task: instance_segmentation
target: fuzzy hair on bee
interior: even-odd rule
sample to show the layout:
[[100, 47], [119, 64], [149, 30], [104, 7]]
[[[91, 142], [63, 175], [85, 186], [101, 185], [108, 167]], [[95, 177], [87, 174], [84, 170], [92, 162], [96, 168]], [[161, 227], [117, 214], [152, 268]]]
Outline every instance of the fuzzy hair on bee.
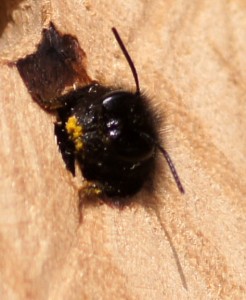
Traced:
[[[133, 62], [117, 30], [112, 28], [113, 33], [118, 44], [130, 67], [135, 83], [135, 91], [131, 92], [101, 85], [100, 83], [90, 80], [83, 64], [85, 53], [79, 46], [76, 38], [66, 35], [61, 35], [51, 22], [50, 28], [43, 31], [43, 38], [36, 53], [18, 61], [17, 67], [34, 100], [42, 107], [50, 111], [54, 110], [58, 116], [55, 125], [55, 133], [62, 156], [68, 170], [75, 176], [75, 162], [77, 162], [88, 185], [87, 192], [93, 195], [122, 198], [132, 196], [140, 191], [153, 172], [155, 164], [157, 153], [161, 153], [168, 165], [180, 192], [184, 194], [184, 189], [169, 154], [161, 144], [156, 127], [155, 117], [149, 106], [147, 97], [141, 92], [138, 75]], [[48, 91], [42, 86], [43, 91], [37, 90], [38, 83], [42, 80], [37, 76], [30, 76], [35, 67], [35, 73], [45, 74], [46, 70], [43, 66], [48, 57], [49, 62], [55, 63], [56, 77], [60, 72], [66, 75], [61, 81], [58, 77], [54, 79], [56, 89], [59, 93], [55, 95], [49, 84]], [[60, 95], [63, 88], [68, 83], [76, 81], [80, 82], [82, 70], [84, 84], [75, 89]], [[53, 68], [49, 65], [48, 70], [51, 74]], [[56, 86], [62, 82], [62, 87]]]

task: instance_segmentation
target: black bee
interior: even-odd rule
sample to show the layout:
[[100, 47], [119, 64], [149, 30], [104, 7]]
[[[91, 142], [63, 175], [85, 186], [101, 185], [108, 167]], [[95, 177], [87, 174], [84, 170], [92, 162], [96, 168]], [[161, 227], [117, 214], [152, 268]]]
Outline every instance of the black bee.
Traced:
[[144, 97], [140, 92], [138, 76], [135, 67], [117, 31], [113, 28], [113, 32], [131, 68], [136, 84], [136, 92], [134, 93], [103, 86], [97, 83], [95, 83], [72, 92], [60, 98], [61, 102], [66, 104], [62, 109], [58, 110], [60, 122], [56, 126], [56, 133], [59, 138], [58, 141], [65, 159], [68, 163], [70, 169], [74, 174], [74, 159], [76, 158], [82, 171], [84, 177], [89, 181], [95, 184], [94, 191], [99, 194], [104, 193], [108, 196], [127, 196], [132, 195], [139, 191], [151, 173], [153, 168], [157, 150], [161, 151], [166, 159], [180, 191], [183, 193], [184, 191], [173, 164], [168, 154], [159, 144], [152, 114], [149, 110]]
[[[46, 109], [55, 109], [57, 113], [57, 121], [55, 125], [55, 132], [61, 153], [68, 169], [75, 175], [75, 161], [77, 161], [84, 177], [87, 181], [87, 192], [102, 196], [117, 197], [124, 197], [133, 195], [138, 192], [151, 175], [154, 168], [157, 151], [162, 153], [167, 162], [181, 194], [185, 192], [173, 164], [166, 150], [160, 146], [156, 129], [154, 117], [148, 106], [147, 100], [140, 90], [138, 76], [134, 65], [116, 29], [112, 28], [113, 33], [131, 69], [137, 89], [134, 93], [122, 90], [116, 90], [112, 87], [106, 87], [92, 81], [88, 84], [58, 97], [54, 97], [48, 101], [40, 96], [35, 100]], [[65, 65], [69, 59], [65, 57], [67, 50], [58, 48], [64, 42], [58, 42], [57, 31], [52, 23], [49, 31], [45, 31], [43, 40], [48, 40], [48, 47], [39, 46], [39, 52], [44, 48], [57, 53], [59, 64], [64, 68], [61, 62], [63, 58]], [[27, 64], [22, 59], [17, 62], [18, 71], [23, 73]], [[23, 78], [27, 86], [30, 87], [29, 80]], [[37, 98], [37, 92], [32, 94]], [[29, 62], [34, 59], [29, 57]]]

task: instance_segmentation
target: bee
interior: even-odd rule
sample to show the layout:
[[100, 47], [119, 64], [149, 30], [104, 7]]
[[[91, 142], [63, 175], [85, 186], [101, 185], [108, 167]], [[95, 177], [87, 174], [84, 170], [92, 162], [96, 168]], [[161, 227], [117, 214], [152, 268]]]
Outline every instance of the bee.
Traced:
[[[43, 31], [43, 38], [36, 53], [27, 56], [17, 61], [18, 70], [34, 100], [43, 108], [49, 111], [56, 111], [57, 119], [55, 126], [55, 133], [61, 154], [68, 170], [75, 176], [75, 163], [77, 163], [82, 172], [83, 176], [87, 182], [87, 191], [95, 195], [122, 198], [132, 196], [141, 190], [144, 185], [153, 173], [158, 151], [162, 154], [168, 165], [180, 192], [184, 194], [184, 190], [174, 165], [167, 151], [161, 146], [156, 127], [154, 115], [149, 107], [148, 100], [141, 91], [137, 72], [133, 62], [116, 28], [111, 29], [130, 67], [135, 83], [135, 91], [131, 92], [109, 86], [104, 86], [97, 82], [90, 79], [86, 72], [83, 61], [85, 54], [80, 47], [76, 38], [68, 35], [61, 35], [56, 29], [52, 22], [49, 28]], [[64, 92], [64, 87], [76, 81], [81, 85], [77, 88]]]

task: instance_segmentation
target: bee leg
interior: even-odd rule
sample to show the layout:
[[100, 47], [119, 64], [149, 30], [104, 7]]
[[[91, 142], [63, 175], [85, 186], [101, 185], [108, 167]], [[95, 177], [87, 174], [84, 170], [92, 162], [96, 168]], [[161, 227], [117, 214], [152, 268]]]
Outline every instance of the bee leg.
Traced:
[[69, 138], [64, 126], [65, 125], [60, 122], [56, 122], [54, 125], [54, 132], [56, 136], [58, 146], [67, 169], [71, 172], [74, 177], [75, 175], [75, 148], [73, 143]]

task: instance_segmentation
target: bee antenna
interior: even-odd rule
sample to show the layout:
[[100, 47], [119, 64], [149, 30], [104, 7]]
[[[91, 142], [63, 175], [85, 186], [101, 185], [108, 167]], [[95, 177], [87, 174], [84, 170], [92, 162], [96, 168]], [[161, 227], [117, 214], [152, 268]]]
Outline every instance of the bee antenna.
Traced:
[[174, 179], [179, 190], [182, 194], [186, 192], [185, 191], [180, 179], [177, 172], [173, 162], [172, 162], [171, 158], [166, 150], [161, 146], [159, 144], [157, 141], [147, 134], [143, 132], [138, 132], [139, 135], [145, 139], [149, 141], [157, 147], [158, 149], [163, 155], [169, 167]]
[[179, 190], [181, 193], [185, 193], [185, 191], [180, 179], [177, 172], [173, 162], [172, 162], [171, 158], [166, 150], [158, 144], [156, 142], [156, 146], [157, 146], [159, 150], [163, 155], [166, 160], [171, 172]]
[[140, 89], [138, 75], [136, 69], [132, 60], [121, 38], [117, 30], [113, 26], [112, 30], [113, 34], [114, 34], [115, 38], [119, 45], [129, 65], [133, 75], [135, 81], [136, 89], [136, 94], [140, 94]]

